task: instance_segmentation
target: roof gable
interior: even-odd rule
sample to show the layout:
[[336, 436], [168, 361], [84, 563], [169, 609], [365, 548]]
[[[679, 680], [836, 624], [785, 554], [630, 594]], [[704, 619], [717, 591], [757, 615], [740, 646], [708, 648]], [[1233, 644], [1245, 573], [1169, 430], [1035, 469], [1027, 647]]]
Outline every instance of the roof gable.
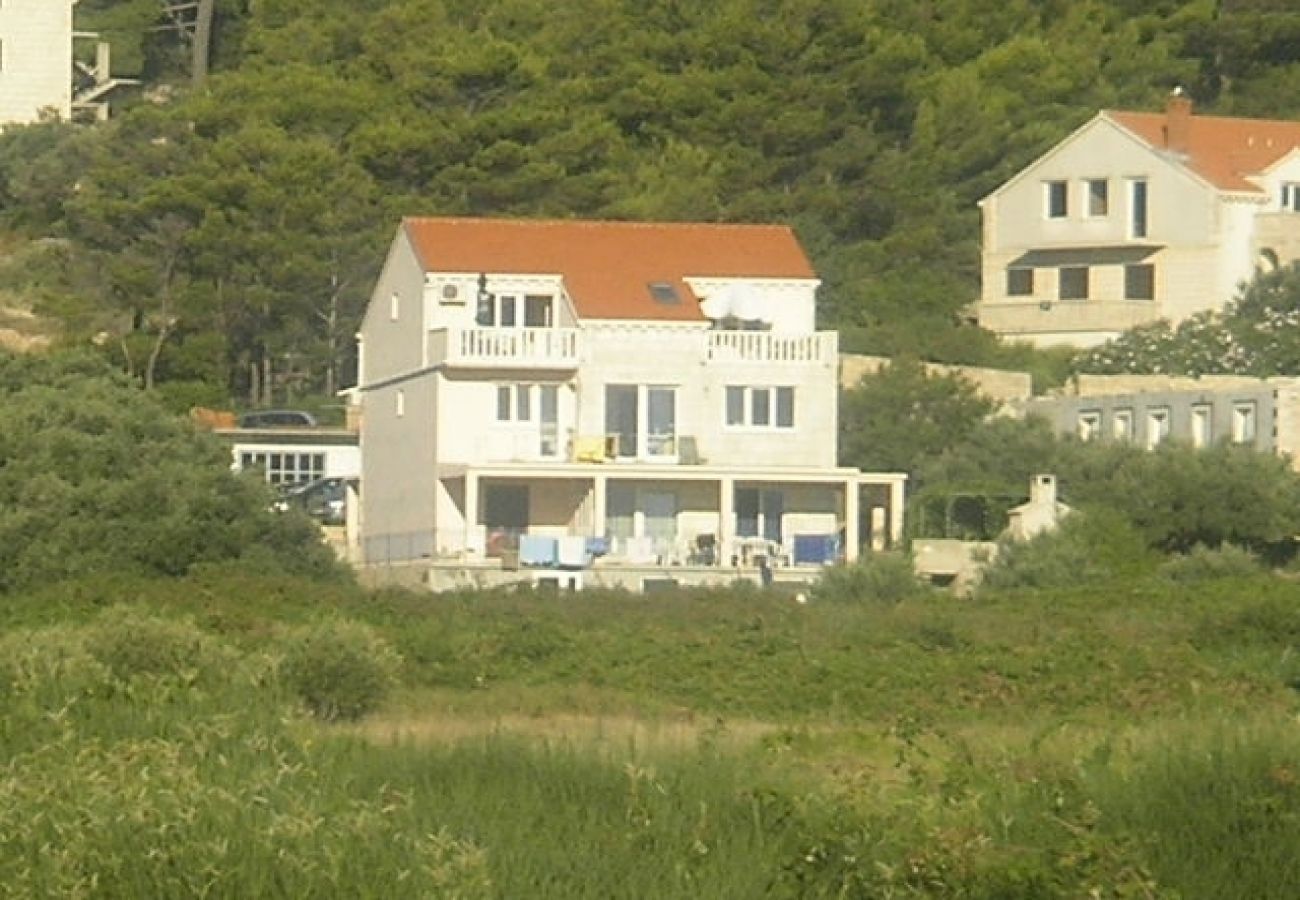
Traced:
[[[783, 226], [719, 224], [667, 224], [562, 220], [516, 220], [459, 218], [405, 218], [402, 227], [426, 272], [480, 272], [488, 274], [560, 274], [580, 318], [704, 321], [697, 298], [684, 279], [688, 277], [816, 279], [816, 275], [791, 229]], [[656, 299], [651, 284], [672, 284], [682, 302], [666, 303]]]
[[1193, 115], [1187, 113], [1185, 146], [1177, 150], [1170, 147], [1169, 113], [1106, 111], [1106, 115], [1155, 150], [1180, 156], [1182, 164], [1220, 190], [1259, 193], [1261, 188], [1247, 179], [1265, 171], [1300, 145], [1300, 122]]

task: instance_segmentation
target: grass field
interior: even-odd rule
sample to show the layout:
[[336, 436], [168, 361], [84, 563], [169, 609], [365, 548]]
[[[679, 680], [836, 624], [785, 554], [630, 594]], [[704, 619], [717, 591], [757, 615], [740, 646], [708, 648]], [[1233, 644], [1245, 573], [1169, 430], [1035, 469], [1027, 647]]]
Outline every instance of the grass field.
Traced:
[[[410, 594], [211, 571], [183, 581], [112, 580], [69, 584], [0, 602], [0, 748], [0, 896], [697, 897], [1063, 897], [1294, 898], [1300, 889], [1300, 586], [1271, 576], [1180, 584], [1154, 578], [1072, 591], [1010, 593], [961, 602], [939, 595], [889, 605], [855, 597], [797, 605], [787, 596], [745, 588], [660, 595]], [[359, 718], [323, 722], [302, 703], [313, 677], [335, 691], [368, 684], [367, 658], [337, 669], [320, 662], [320, 633], [354, 638], [397, 668], [379, 707]]]

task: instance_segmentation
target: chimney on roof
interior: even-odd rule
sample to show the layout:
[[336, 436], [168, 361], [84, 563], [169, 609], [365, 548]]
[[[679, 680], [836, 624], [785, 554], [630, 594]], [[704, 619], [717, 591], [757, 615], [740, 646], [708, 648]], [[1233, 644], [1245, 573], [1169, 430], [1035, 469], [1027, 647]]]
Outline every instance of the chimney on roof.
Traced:
[[1190, 128], [1193, 102], [1185, 93], [1181, 87], [1176, 87], [1169, 96], [1166, 107], [1165, 139], [1166, 149], [1176, 153], [1185, 154], [1189, 152], [1190, 138]]

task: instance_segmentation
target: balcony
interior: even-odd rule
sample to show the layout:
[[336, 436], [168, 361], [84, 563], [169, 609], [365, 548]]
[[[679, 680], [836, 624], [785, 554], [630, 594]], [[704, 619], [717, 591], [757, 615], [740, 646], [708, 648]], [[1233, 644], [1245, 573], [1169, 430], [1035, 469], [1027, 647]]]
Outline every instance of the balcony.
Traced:
[[790, 335], [759, 331], [710, 331], [708, 335], [706, 358], [711, 361], [726, 362], [747, 362], [767, 364], [779, 363], [835, 364], [837, 360], [837, 332], [827, 332]]
[[431, 365], [476, 369], [574, 369], [578, 367], [580, 342], [578, 329], [570, 328], [475, 327], [471, 328], [446, 328], [430, 330], [428, 337], [428, 358]]

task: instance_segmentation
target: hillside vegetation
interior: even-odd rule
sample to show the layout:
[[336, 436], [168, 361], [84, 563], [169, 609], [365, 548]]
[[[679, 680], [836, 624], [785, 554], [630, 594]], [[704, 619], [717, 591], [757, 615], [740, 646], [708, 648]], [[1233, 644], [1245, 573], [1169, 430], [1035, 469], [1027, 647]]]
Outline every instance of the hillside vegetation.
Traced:
[[35, 246], [4, 274], [78, 342], [94, 336], [107, 355], [148, 387], [166, 385], [176, 406], [237, 395], [261, 403], [334, 388], [350, 379], [352, 333], [387, 239], [401, 213], [789, 222], [795, 226], [824, 279], [822, 321], [844, 331], [848, 348], [988, 362], [1001, 358], [988, 336], [955, 324], [977, 291], [978, 199], [1102, 107], [1158, 108], [1173, 85], [1185, 85], [1203, 111], [1279, 117], [1300, 114], [1300, 12], [1278, 0], [915, 3], [910, 0], [730, 0], [721, 4], [430, 0], [220, 0], [213, 75], [200, 90], [187, 89], [183, 47], [153, 27], [157, 4], [144, 0], [85, 0], [80, 21], [114, 38], [122, 74], [145, 77], [148, 97], [94, 130], [39, 125], [0, 138], [0, 223], [25, 235], [61, 238]]

